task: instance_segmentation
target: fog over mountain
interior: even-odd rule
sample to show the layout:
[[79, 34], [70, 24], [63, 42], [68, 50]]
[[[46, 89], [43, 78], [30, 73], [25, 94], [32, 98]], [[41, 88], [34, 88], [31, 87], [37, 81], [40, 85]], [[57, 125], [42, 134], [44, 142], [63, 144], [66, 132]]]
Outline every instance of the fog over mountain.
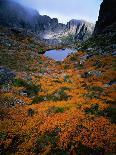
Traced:
[[44, 15], [48, 15], [53, 18], [56, 17], [58, 18], [59, 22], [64, 23], [66, 24], [69, 20], [74, 19], [83, 19], [91, 22], [94, 23], [96, 22], [99, 12], [99, 6], [102, 1], [103, 0], [86, 0], [88, 1], [82, 0], [63, 0], [64, 1], [58, 0], [25, 0], [17, 0], [22, 4], [31, 7], [37, 10], [39, 10], [40, 14]]
[[33, 9], [26, 7], [19, 3], [13, 0], [1, 0], [0, 3], [0, 25], [2, 25], [10, 27], [22, 28], [29, 31], [33, 32], [41, 38], [45, 39], [46, 40], [50, 43], [52, 44], [55, 43], [67, 42], [71, 40], [84, 40], [91, 36], [92, 33], [94, 29], [94, 24], [87, 22], [83, 20], [73, 19], [66, 23], [68, 24], [59, 23], [57, 18], [50, 18], [49, 16], [45, 15], [40, 15], [39, 12], [34, 9]]

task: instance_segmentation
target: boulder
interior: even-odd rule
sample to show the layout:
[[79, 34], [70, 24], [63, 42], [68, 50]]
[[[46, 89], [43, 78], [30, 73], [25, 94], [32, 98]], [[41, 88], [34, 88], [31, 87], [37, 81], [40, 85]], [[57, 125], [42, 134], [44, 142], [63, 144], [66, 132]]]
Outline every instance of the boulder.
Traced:
[[12, 82], [15, 77], [16, 76], [14, 72], [13, 72], [9, 69], [5, 67], [1, 66], [0, 67], [0, 85], [6, 84], [7, 83]]

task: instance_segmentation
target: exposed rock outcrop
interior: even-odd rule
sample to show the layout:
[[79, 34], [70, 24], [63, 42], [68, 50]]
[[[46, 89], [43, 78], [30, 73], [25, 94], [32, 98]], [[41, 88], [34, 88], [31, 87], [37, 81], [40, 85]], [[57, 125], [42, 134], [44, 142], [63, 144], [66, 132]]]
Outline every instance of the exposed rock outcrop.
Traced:
[[88, 22], [83, 20], [78, 20], [72, 19], [74, 20], [69, 21], [67, 24], [68, 31], [73, 34], [74, 34], [75, 38], [76, 39], [83, 40], [87, 39], [91, 34], [92, 36], [92, 33], [94, 29], [94, 24]]
[[[98, 21], [97, 20], [94, 32], [94, 35], [98, 34], [103, 33], [103, 32], [106, 28], [107, 27], [115, 23], [116, 23], [116, 0], [103, 0], [102, 4], [101, 5], [99, 14]], [[116, 29], [116, 24], [115, 27]], [[110, 31], [111, 33], [111, 30]]]

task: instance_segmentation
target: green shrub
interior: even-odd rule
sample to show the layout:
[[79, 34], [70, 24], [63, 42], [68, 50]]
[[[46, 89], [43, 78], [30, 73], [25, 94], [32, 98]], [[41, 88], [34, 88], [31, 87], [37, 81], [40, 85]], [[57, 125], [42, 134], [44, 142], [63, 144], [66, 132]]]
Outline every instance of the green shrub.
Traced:
[[35, 110], [34, 110], [30, 108], [29, 108], [27, 112], [28, 114], [28, 116], [33, 116], [35, 114]]
[[66, 101], [70, 98], [72, 97], [68, 95], [67, 95], [65, 91], [66, 90], [70, 90], [70, 88], [66, 87], [62, 87], [61, 89], [57, 91], [52, 94], [44, 96], [37, 96], [33, 99], [32, 104], [44, 102], [42, 101], [64, 101], [62, 100]]
[[38, 71], [43, 74], [47, 71], [46, 70], [42, 68]]
[[32, 104], [39, 103], [43, 102], [45, 97], [43, 96], [38, 96], [34, 97], [34, 98], [32, 102]]
[[34, 153], [39, 154], [48, 144], [52, 144], [51, 145], [52, 148], [56, 148], [57, 146], [57, 142], [58, 144], [59, 138], [58, 133], [60, 132], [59, 128], [56, 128], [55, 130], [50, 133], [47, 134], [37, 138], [36, 144], [34, 149], [33, 150]]
[[52, 148], [51, 151], [46, 155], [69, 155], [68, 151], [64, 150], [60, 148]]
[[56, 61], [57, 66], [58, 65], [61, 65], [62, 64], [61, 61]]
[[65, 90], [69, 90], [70, 89], [66, 87], [62, 87], [61, 89], [54, 93], [48, 96], [47, 97], [48, 100], [57, 101], [64, 101], [62, 100], [66, 101], [72, 96], [67, 95], [65, 91]]
[[43, 54], [44, 49], [41, 47], [38, 49], [38, 54]]
[[110, 118], [112, 123], [116, 123], [116, 108], [108, 107], [108, 108], [102, 111], [101, 115], [104, 116], [109, 117]]
[[40, 90], [41, 90], [41, 86], [40, 85], [36, 85], [32, 83], [28, 83], [25, 81], [21, 79], [15, 79], [13, 84], [15, 85], [13, 86], [24, 87], [25, 87], [25, 90], [29, 96], [32, 95], [37, 95]]
[[71, 82], [70, 77], [71, 76], [68, 75], [64, 76], [64, 82], [69, 82], [70, 83]]
[[101, 93], [102, 93], [104, 89], [98, 86], [91, 86], [87, 89], [90, 91], [97, 91]]
[[7, 133], [5, 132], [0, 132], [0, 140], [5, 140], [7, 137]]
[[40, 85], [28, 84], [26, 87], [26, 91], [27, 91], [29, 95], [37, 95], [38, 93], [41, 89]]
[[86, 146], [82, 144], [79, 144], [78, 148], [77, 149], [76, 153], [80, 155], [97, 155], [104, 154], [104, 150], [101, 148], [91, 148]]
[[66, 110], [62, 107], [52, 107], [48, 109], [48, 113], [50, 114], [51, 113], [62, 113]]
[[90, 92], [89, 94], [85, 94], [84, 96], [89, 98], [92, 99], [94, 98], [99, 99], [100, 96], [101, 95], [96, 92]]
[[24, 80], [20, 79], [15, 79], [13, 85], [14, 83], [14, 86], [22, 87], [23, 85], [25, 87], [27, 84]]
[[96, 105], [93, 105], [89, 108], [88, 108], [84, 111], [88, 114], [92, 114], [90, 115], [97, 114], [99, 113], [99, 105], [98, 104], [94, 104]]
[[78, 63], [77, 65], [77, 69], [80, 70], [84, 68], [83, 64]]

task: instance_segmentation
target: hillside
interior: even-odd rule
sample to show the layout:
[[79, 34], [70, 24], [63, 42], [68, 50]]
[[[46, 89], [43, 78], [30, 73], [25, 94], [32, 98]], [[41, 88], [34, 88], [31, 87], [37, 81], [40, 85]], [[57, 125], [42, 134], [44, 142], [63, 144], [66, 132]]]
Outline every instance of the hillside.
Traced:
[[[29, 66], [31, 66], [34, 62], [38, 60], [38, 55], [44, 53], [44, 51], [45, 51], [51, 48], [51, 46], [50, 46], [47, 44], [42, 40], [38, 38], [38, 36], [33, 33], [27, 32], [24, 29], [10, 28], [5, 27], [7, 28], [1, 26], [0, 29], [0, 66], [5, 66], [11, 68], [9, 69], [20, 70], [28, 70]], [[53, 49], [55, 47], [53, 46], [52, 46]]]
[[1, 138], [1, 154], [39, 154], [54, 154], [55, 151], [59, 155], [63, 153], [66, 154], [70, 153], [88, 155], [91, 153], [92, 155], [103, 154], [105, 155], [110, 154], [114, 154], [115, 150], [115, 118], [115, 91], [116, 87], [115, 74], [115, 57], [109, 54], [108, 56], [96, 55], [92, 56], [80, 51], [69, 57], [62, 63], [57, 62], [48, 59], [42, 56], [39, 57], [39, 62], [33, 65], [28, 72], [15, 72], [16, 76], [12, 83], [6, 84], [2, 84], [1, 91], [0, 102], [1, 108], [0, 112], [1, 116], [0, 130]]

